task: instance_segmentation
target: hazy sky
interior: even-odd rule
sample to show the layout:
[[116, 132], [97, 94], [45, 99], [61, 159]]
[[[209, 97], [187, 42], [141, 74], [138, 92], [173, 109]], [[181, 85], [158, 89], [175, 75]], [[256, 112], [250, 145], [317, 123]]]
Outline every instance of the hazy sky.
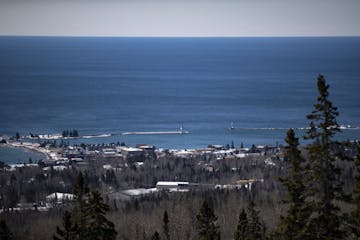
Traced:
[[360, 0], [0, 0], [0, 35], [37, 35], [104, 36], [319, 36], [360, 35]]

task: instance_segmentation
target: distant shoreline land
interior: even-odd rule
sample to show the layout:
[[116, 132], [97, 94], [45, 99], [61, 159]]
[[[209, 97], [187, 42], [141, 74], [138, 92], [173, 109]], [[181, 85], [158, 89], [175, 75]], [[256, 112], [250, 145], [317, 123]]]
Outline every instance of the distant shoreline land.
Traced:
[[[104, 138], [119, 135], [125, 136], [132, 135], [173, 135], [190, 134], [190, 131], [185, 131], [182, 127], [177, 131], [140, 131], [112, 133], [105, 133], [90, 135], [80, 135], [78, 130], [74, 130], [70, 133], [69, 131], [65, 131], [61, 134], [31, 134], [22, 136], [18, 133], [12, 137], [8, 137], [4, 135], [0, 135], [0, 147], [6, 147], [35, 152], [43, 155], [45, 160], [55, 161], [61, 159], [62, 154], [67, 147], [82, 145], [87, 146], [88, 144], [76, 142], [68, 143], [63, 143], [63, 140], [74, 140]], [[286, 130], [289, 128], [245, 128], [237, 127], [232, 124], [228, 131], [233, 132], [245, 130], [250, 131], [265, 131]], [[351, 125], [340, 125], [338, 129], [347, 131], [356, 130], [360, 130], [360, 127]], [[213, 145], [213, 146], [228, 148], [235, 148], [232, 140], [232, 146], [229, 145], [226, 147], [222, 145], [218, 144]], [[167, 147], [166, 149], [172, 149], [178, 151], [187, 151], [185, 149]], [[299, 127], [294, 130], [303, 131], [308, 129], [307, 127]], [[56, 147], [56, 140], [62, 140], [60, 146]], [[93, 143], [89, 145], [105, 145], [99, 141], [97, 143]], [[115, 145], [115, 142], [110, 144], [104, 144], [110, 146]], [[245, 149], [242, 142], [240, 148]], [[204, 148], [189, 148], [196, 150]], [[272, 146], [271, 143], [263, 147]], [[277, 146], [279, 142], [273, 143]], [[120, 144], [125, 146], [125, 142]], [[357, 139], [353, 139], [354, 141], [358, 141]], [[256, 145], [252, 144], [253, 148]], [[50, 147], [52, 143], [54, 146]], [[261, 148], [263, 146], [257, 145]], [[208, 146], [213, 144], [209, 143]], [[119, 141], [117, 144], [120, 145]]]
[[117, 135], [162, 135], [183, 134], [190, 134], [190, 131], [186, 131], [181, 126], [179, 130], [169, 131], [133, 131], [129, 132], [109, 133], [105, 133], [90, 135], [80, 135], [78, 131], [76, 130], [70, 131], [65, 131], [64, 130], [62, 134], [31, 134], [24, 136], [20, 136], [21, 139], [29, 139], [50, 140], [60, 140], [79, 139], [100, 138], [104, 138]]
[[[104, 138], [119, 135], [167, 135], [190, 134], [191, 132], [183, 129], [181, 126], [179, 130], [167, 131], [131, 131], [127, 132], [105, 133], [85, 135], [80, 135], [78, 131], [74, 130], [75, 134], [59, 134], [32, 134], [21, 136], [17, 134], [13, 137], [5, 137], [8, 139], [12, 140], [17, 138], [17, 140], [21, 139], [28, 140], [62, 140], [81, 139], [100, 138]], [[240, 130], [259, 131], [286, 130], [290, 128], [280, 127], [252, 127], [254, 128], [246, 127], [237, 127], [232, 124], [227, 130], [234, 131]], [[360, 126], [356, 126], [347, 124], [349, 125], [339, 125], [339, 130], [360, 130]], [[308, 130], [310, 127], [296, 127], [295, 130]], [[0, 141], [5, 138], [0, 136]]]

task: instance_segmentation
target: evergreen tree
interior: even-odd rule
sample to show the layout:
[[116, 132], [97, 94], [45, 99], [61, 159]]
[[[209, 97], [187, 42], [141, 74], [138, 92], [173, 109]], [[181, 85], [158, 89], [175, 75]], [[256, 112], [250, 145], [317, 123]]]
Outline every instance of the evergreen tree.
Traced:
[[78, 176], [77, 177], [76, 182], [74, 186], [73, 193], [74, 193], [76, 197], [81, 198], [84, 196], [85, 192], [85, 182], [84, 177], [82, 173], [83, 172], [79, 172]]
[[238, 224], [236, 230], [234, 238], [236, 240], [246, 240], [247, 238], [248, 222], [247, 215], [244, 208], [242, 208], [242, 210], [239, 216]]
[[79, 239], [83, 239], [85, 237], [84, 235], [86, 231], [85, 228], [84, 212], [85, 202], [84, 198], [87, 191], [85, 184], [84, 176], [83, 176], [82, 172], [80, 172], [77, 177], [76, 182], [73, 189], [75, 203], [72, 212], [72, 217], [74, 226], [77, 230], [77, 234], [79, 238]]
[[283, 239], [295, 240], [298, 239], [306, 239], [306, 234], [305, 227], [309, 217], [309, 212], [306, 201], [306, 178], [307, 178], [304, 166], [305, 162], [298, 148], [299, 144], [298, 138], [296, 138], [295, 133], [293, 129], [289, 129], [285, 140], [287, 144], [284, 151], [284, 155], [287, 160], [289, 166], [287, 170], [288, 174], [285, 178], [280, 178], [280, 182], [285, 186], [287, 193], [287, 199], [283, 202], [289, 204], [287, 213], [285, 216], [281, 216], [281, 223], [277, 231], [277, 237]]
[[73, 137], [78, 137], [79, 135], [78, 131], [77, 130], [73, 130]]
[[151, 238], [151, 240], [160, 240], [160, 236], [158, 232], [156, 230], [155, 232]]
[[19, 132], [16, 132], [16, 133], [15, 137], [17, 141], [20, 139], [20, 135]]
[[163, 233], [165, 237], [166, 240], [170, 240], [170, 236], [169, 223], [169, 219], [167, 211], [165, 209], [163, 217]]
[[0, 220], [0, 240], [11, 240], [12, 238], [12, 234], [10, 230], [7, 225], [5, 220]]
[[319, 75], [317, 81], [318, 92], [319, 94], [313, 112], [306, 117], [310, 120], [310, 127], [305, 136], [305, 139], [313, 140], [313, 143], [309, 144], [307, 148], [309, 160], [308, 171], [310, 177], [309, 196], [309, 203], [311, 207], [311, 213], [310, 220], [308, 224], [309, 228], [305, 231], [311, 235], [311, 239], [344, 239], [345, 233], [342, 228], [342, 216], [339, 208], [334, 202], [346, 200], [342, 190], [342, 183], [340, 180], [341, 170], [335, 164], [335, 155], [331, 150], [336, 143], [333, 139], [334, 135], [340, 131], [336, 118], [338, 114], [337, 108], [329, 101], [329, 86], [322, 75]]
[[85, 238], [83, 239], [90, 240], [112, 240], [116, 239], [117, 232], [116, 232], [114, 224], [105, 217], [105, 213], [109, 210], [109, 206], [103, 202], [103, 199], [98, 191], [91, 192], [89, 197], [88, 202], [85, 207], [83, 213], [84, 211], [85, 229]]
[[67, 211], [65, 211], [63, 217], [62, 226], [63, 224], [63, 229], [62, 229], [59, 227], [56, 228], [56, 231], [57, 235], [54, 235], [53, 238], [55, 240], [75, 240], [77, 236], [77, 231], [76, 227], [72, 224], [71, 217], [71, 213]]
[[352, 228], [352, 235], [354, 239], [360, 239], [360, 142], [357, 142], [357, 156], [355, 160], [356, 173], [355, 180], [355, 187], [353, 193], [353, 199], [354, 209], [351, 214], [352, 220], [351, 224]]
[[220, 240], [220, 233], [219, 228], [216, 224], [217, 218], [214, 213], [212, 209], [208, 205], [207, 201], [204, 201], [201, 207], [199, 214], [196, 216], [197, 220], [196, 224], [199, 236], [201, 240]]
[[264, 223], [260, 220], [259, 213], [259, 212], [256, 208], [254, 201], [251, 200], [248, 207], [248, 225], [247, 223], [248, 228], [247, 229], [246, 240], [261, 240], [266, 239], [265, 236], [265, 227]]

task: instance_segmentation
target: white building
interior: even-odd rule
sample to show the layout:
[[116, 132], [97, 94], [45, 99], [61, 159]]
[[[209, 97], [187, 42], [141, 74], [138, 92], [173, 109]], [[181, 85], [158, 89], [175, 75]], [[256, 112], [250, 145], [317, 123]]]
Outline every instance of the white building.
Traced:
[[189, 182], [181, 182], [163, 181], [159, 181], [158, 183], [157, 181], [156, 188], [159, 190], [167, 190], [171, 191], [185, 190], [189, 190], [190, 184], [189, 186]]
[[74, 199], [74, 195], [69, 193], [67, 193], [55, 192], [47, 196], [46, 197], [46, 205], [48, 206], [61, 205], [68, 202], [72, 201]]
[[142, 149], [130, 147], [122, 146], [116, 148], [118, 152], [122, 152], [120, 153], [125, 157], [132, 157], [139, 156], [145, 153], [144, 152]]

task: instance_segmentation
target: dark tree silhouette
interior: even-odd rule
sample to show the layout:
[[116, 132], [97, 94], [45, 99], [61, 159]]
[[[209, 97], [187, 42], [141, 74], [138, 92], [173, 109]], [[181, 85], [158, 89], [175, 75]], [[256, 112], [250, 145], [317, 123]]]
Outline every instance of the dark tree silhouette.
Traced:
[[237, 227], [235, 233], [234, 239], [237, 240], [245, 240], [247, 239], [248, 223], [247, 215], [244, 208], [242, 208], [241, 213], [240, 213], [238, 222]]
[[288, 210], [285, 216], [281, 216], [281, 223], [277, 230], [277, 238], [293, 240], [300, 239], [306, 239], [307, 232], [304, 230], [310, 214], [310, 212], [306, 202], [306, 181], [307, 177], [304, 165], [306, 160], [301, 156], [301, 152], [298, 148], [299, 144], [298, 138], [296, 138], [294, 130], [290, 129], [287, 133], [287, 136], [285, 140], [287, 144], [284, 151], [284, 155], [287, 160], [288, 169], [287, 170], [287, 176], [283, 178], [280, 178], [280, 182], [284, 185], [287, 192], [287, 199], [282, 202], [288, 204]]
[[165, 209], [163, 217], [163, 233], [165, 237], [166, 240], [170, 240], [170, 234], [169, 223], [169, 219], [167, 211]]
[[197, 222], [196, 226], [197, 226], [198, 233], [201, 240], [220, 240], [220, 233], [219, 228], [216, 223], [217, 219], [213, 211], [209, 206], [207, 202], [208, 201], [204, 201], [200, 209], [200, 213], [196, 216]]
[[0, 240], [11, 240], [12, 238], [12, 234], [10, 230], [7, 225], [5, 220], [0, 220]]
[[246, 236], [246, 240], [261, 240], [266, 239], [265, 236], [265, 226], [262, 220], [260, 220], [259, 213], [259, 212], [256, 208], [255, 204], [253, 200], [251, 200], [248, 207], [248, 227]]
[[316, 104], [314, 106], [314, 110], [307, 117], [310, 121], [310, 127], [304, 138], [314, 141], [307, 146], [309, 160], [308, 171], [310, 177], [309, 194], [309, 205], [311, 205], [311, 214], [309, 223], [307, 223], [308, 228], [306, 231], [310, 234], [312, 239], [345, 239], [345, 234], [344, 229], [342, 225], [343, 221], [342, 215], [336, 201], [344, 201], [346, 198], [343, 192], [343, 185], [340, 180], [341, 170], [335, 164], [336, 159], [331, 147], [337, 143], [332, 139], [340, 130], [339, 126], [336, 120], [338, 113], [337, 109], [329, 100], [329, 86], [322, 75], [319, 75], [317, 79], [318, 95]]
[[75, 203], [72, 212], [72, 218], [74, 226], [77, 229], [79, 238], [81, 239], [85, 238], [84, 234], [86, 230], [84, 215], [85, 200], [84, 200], [87, 190], [82, 172], [79, 172], [78, 176], [77, 177], [76, 182], [73, 188], [74, 198]]
[[353, 193], [353, 199], [352, 203], [354, 204], [354, 209], [351, 214], [352, 237], [355, 239], [360, 239], [360, 142], [357, 142], [357, 155], [355, 161], [356, 172], [355, 181], [355, 187]]
[[151, 238], [151, 240], [160, 240], [160, 236], [158, 232], [156, 231], [155, 231]]
[[53, 239], [56, 240], [72, 240], [77, 239], [77, 231], [76, 227], [72, 224], [71, 215], [71, 213], [67, 211], [65, 211], [63, 215], [62, 224], [63, 225], [63, 229], [62, 229], [59, 227], [56, 228], [56, 235], [53, 236]]
[[103, 199], [98, 191], [91, 192], [87, 203], [84, 209], [85, 231], [85, 239], [92, 240], [112, 240], [116, 239], [117, 234], [114, 224], [105, 217], [105, 213], [109, 210], [109, 206], [103, 202]]

